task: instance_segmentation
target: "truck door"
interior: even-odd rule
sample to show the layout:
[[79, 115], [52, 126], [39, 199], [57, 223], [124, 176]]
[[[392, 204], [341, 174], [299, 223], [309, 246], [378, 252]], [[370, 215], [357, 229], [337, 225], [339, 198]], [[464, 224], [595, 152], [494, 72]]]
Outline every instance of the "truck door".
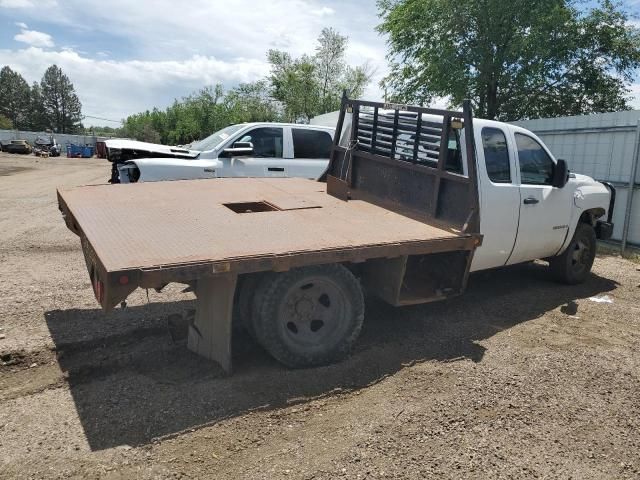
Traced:
[[506, 264], [513, 249], [516, 239], [520, 209], [520, 188], [517, 181], [515, 156], [511, 153], [515, 150], [509, 146], [512, 141], [507, 132], [498, 126], [482, 127], [476, 139], [480, 138], [482, 143], [477, 149], [478, 177], [480, 200], [480, 220], [481, 232], [484, 236], [482, 246], [477, 249], [470, 270], [474, 271], [502, 266]]
[[219, 169], [218, 176], [233, 177], [260, 177], [273, 176], [282, 177], [287, 176], [284, 161], [284, 136], [282, 127], [258, 127], [247, 132], [235, 141], [238, 143], [250, 143], [253, 149], [252, 153], [245, 156], [237, 156], [232, 158], [228, 169]]
[[294, 158], [289, 165], [289, 175], [293, 177], [299, 177], [313, 179], [318, 179], [324, 172], [328, 165], [333, 139], [329, 132], [310, 128], [300, 128], [292, 127], [292, 134]]
[[515, 248], [508, 263], [513, 264], [555, 255], [563, 244], [569, 229], [569, 223], [573, 198], [569, 188], [556, 188], [552, 186], [553, 174], [556, 162], [541, 142], [530, 133], [514, 132], [514, 138], [518, 160], [518, 169], [520, 180], [520, 218]]

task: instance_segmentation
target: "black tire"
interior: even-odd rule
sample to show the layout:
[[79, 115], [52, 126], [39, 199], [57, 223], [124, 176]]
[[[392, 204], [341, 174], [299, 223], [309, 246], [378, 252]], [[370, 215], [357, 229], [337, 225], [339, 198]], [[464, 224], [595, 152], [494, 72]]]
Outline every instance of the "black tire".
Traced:
[[561, 282], [573, 285], [584, 282], [590, 273], [595, 258], [596, 250], [596, 236], [594, 228], [590, 225], [583, 223], [579, 223], [574, 234], [573, 238], [565, 251], [560, 255], [550, 259], [550, 266], [552, 273], [556, 279]]
[[349, 270], [340, 265], [333, 264], [298, 268], [282, 273], [265, 275], [254, 295], [254, 308], [253, 325], [258, 342], [277, 360], [290, 368], [300, 368], [330, 364], [343, 359], [349, 354], [360, 333], [364, 317], [364, 300], [359, 282]]

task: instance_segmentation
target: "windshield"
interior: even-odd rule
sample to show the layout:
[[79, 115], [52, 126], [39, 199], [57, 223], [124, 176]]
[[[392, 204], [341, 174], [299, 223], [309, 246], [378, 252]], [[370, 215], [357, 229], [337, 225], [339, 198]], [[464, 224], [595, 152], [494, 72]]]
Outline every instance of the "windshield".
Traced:
[[185, 146], [186, 148], [194, 150], [202, 151], [211, 150], [213, 149], [228, 138], [233, 134], [240, 129], [244, 127], [244, 125], [231, 125], [216, 132], [202, 140], [193, 143]]

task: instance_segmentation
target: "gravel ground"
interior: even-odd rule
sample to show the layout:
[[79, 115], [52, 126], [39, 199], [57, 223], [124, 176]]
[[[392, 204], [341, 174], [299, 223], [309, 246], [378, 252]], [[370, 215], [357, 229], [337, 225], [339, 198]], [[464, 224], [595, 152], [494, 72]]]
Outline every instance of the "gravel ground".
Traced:
[[160, 294], [135, 291], [127, 308], [103, 315], [93, 298], [78, 239], [66, 229], [56, 206], [55, 186], [104, 182], [110, 170], [105, 160], [48, 159], [0, 154], [0, 478], [293, 478], [297, 479], [370, 478], [640, 478], [640, 272], [636, 263], [614, 256], [599, 256], [592, 275], [584, 285], [572, 287], [551, 283], [545, 264], [537, 263], [472, 275], [466, 295], [448, 302], [397, 309], [369, 299], [363, 334], [352, 357], [340, 364], [316, 369], [291, 371], [279, 365], [240, 332], [234, 338], [234, 375], [226, 379], [216, 365], [186, 351], [183, 325], [194, 306], [192, 295], [172, 286]]

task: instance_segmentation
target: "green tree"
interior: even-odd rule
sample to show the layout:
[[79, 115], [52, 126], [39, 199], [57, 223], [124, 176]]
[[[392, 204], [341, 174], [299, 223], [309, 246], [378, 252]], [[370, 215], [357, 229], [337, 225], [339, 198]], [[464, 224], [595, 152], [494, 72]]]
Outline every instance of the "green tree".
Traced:
[[313, 116], [338, 109], [343, 90], [347, 90], [352, 98], [360, 97], [370, 81], [372, 73], [368, 64], [352, 67], [346, 64], [345, 54], [349, 39], [330, 28], [324, 28], [319, 36], [315, 54], [312, 56], [304, 55], [294, 60], [289, 53], [276, 50], [270, 50], [267, 57], [271, 67], [270, 82], [272, 90], [272, 97], [282, 103], [284, 117], [290, 121], [307, 120]]
[[0, 113], [10, 120], [14, 128], [20, 129], [28, 127], [27, 117], [29, 109], [30, 97], [29, 85], [19, 73], [12, 70], [9, 66], [4, 66], [0, 72]]
[[271, 49], [268, 53], [268, 60], [271, 65], [270, 83], [272, 87], [272, 97], [282, 103], [285, 119], [289, 121], [307, 120], [321, 111], [321, 88], [316, 70], [316, 66], [311, 58], [305, 55], [297, 59], [293, 59], [288, 53]]
[[0, 129], [6, 129], [4, 130], [13, 129], [13, 124], [10, 119], [5, 116], [2, 114], [0, 114]]
[[315, 56], [313, 60], [317, 70], [320, 90], [320, 105], [322, 110], [329, 111], [336, 102], [332, 97], [340, 88], [340, 81], [344, 74], [346, 69], [345, 54], [348, 41], [348, 37], [340, 34], [331, 28], [324, 28], [319, 36]]
[[637, 29], [630, 25], [628, 15], [617, 2], [602, 0], [596, 8], [585, 9], [580, 0], [458, 0], [378, 0], [382, 21], [378, 31], [388, 35], [391, 72], [382, 83], [393, 101], [428, 103], [435, 97], [449, 97], [452, 106], [459, 106], [464, 98], [472, 98], [478, 116], [494, 119], [507, 120], [610, 111], [629, 108], [627, 87], [640, 63], [640, 36]]
[[261, 80], [255, 82], [242, 84], [228, 92], [224, 100], [227, 113], [225, 120], [232, 124], [246, 122], [266, 122], [280, 120], [280, 111], [275, 101], [270, 95], [269, 86], [267, 80]]
[[40, 84], [43, 98], [44, 108], [48, 124], [55, 132], [62, 133], [73, 133], [77, 131], [81, 128], [81, 103], [70, 80], [58, 66], [52, 65], [45, 72]]
[[36, 81], [31, 85], [29, 100], [29, 105], [27, 113], [27, 123], [30, 130], [35, 131], [43, 131], [49, 128], [47, 117], [44, 105], [44, 100], [41, 87]]

